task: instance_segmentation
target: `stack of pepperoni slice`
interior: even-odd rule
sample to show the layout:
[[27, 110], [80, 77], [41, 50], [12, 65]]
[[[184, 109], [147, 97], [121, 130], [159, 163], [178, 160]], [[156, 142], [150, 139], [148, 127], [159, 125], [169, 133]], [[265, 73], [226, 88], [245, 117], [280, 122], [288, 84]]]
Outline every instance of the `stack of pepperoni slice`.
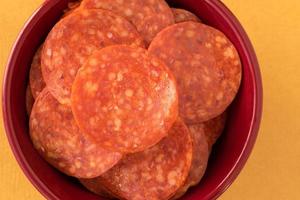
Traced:
[[133, 200], [156, 200], [177, 199], [184, 195], [190, 187], [198, 184], [204, 175], [212, 148], [223, 131], [226, 120], [226, 110], [237, 94], [241, 79], [241, 65], [237, 51], [228, 38], [221, 32], [202, 23], [198, 17], [189, 11], [177, 8], [170, 8], [164, 0], [83, 0], [70, 4], [57, 24], [53, 28], [35, 55], [30, 68], [29, 83], [26, 93], [26, 107], [30, 120], [29, 125], [32, 142], [40, 155], [50, 164], [64, 174], [75, 177], [90, 191], [103, 197]]

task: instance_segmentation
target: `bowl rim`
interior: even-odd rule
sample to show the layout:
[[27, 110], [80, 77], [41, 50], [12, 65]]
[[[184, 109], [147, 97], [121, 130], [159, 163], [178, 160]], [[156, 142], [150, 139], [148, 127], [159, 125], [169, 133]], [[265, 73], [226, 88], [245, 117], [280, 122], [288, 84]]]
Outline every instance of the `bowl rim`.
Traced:
[[[230, 10], [219, 0], [203, 0], [223, 16], [225, 21], [227, 22], [237, 37], [239, 42], [242, 46], [244, 52], [246, 52], [245, 60], [250, 66], [250, 74], [253, 78], [254, 98], [254, 110], [247, 139], [239, 156], [232, 168], [225, 178], [220, 182], [218, 186], [204, 197], [204, 199], [217, 199], [220, 195], [224, 193], [237, 177], [241, 171], [249, 157], [254, 146], [257, 137], [262, 115], [263, 99], [263, 92], [261, 75], [257, 58], [253, 47], [247, 34], [238, 20]], [[40, 17], [47, 13], [48, 9], [53, 7], [59, 0], [47, 0], [40, 5], [27, 21], [23, 27], [11, 49], [11, 52], [8, 59], [3, 78], [2, 95], [2, 110], [4, 126], [7, 138], [14, 155], [23, 172], [34, 186], [42, 195], [48, 199], [55, 199], [59, 200], [59, 197], [52, 192], [35, 174], [30, 166], [27, 162], [17, 142], [15, 134], [15, 130], [12, 124], [12, 118], [8, 109], [11, 107], [10, 98], [11, 78], [13, 74], [13, 67], [16, 61], [18, 53], [21, 49], [24, 40], [38, 21]]]

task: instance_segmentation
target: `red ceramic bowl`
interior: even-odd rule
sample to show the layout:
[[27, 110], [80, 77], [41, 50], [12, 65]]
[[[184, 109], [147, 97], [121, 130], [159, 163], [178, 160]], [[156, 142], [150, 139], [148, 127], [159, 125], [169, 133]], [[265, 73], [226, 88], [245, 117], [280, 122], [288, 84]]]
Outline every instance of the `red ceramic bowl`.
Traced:
[[[170, 2], [171, 5], [187, 9], [195, 13], [206, 23], [221, 30], [228, 36], [235, 45], [240, 55], [243, 66], [243, 77], [240, 91], [230, 109], [228, 121], [223, 135], [215, 147], [210, 160], [207, 172], [199, 185], [188, 192], [183, 198], [187, 200], [211, 199], [215, 199], [225, 191], [238, 175], [245, 163], [252, 149], [256, 139], [260, 123], [262, 108], [262, 86], [260, 73], [258, 63], [252, 46], [245, 32], [238, 21], [233, 15], [220, 1], [214, 0], [175, 0]], [[48, 199], [55, 199], [72, 200], [77, 199], [94, 200], [102, 198], [85, 190], [75, 179], [65, 176], [53, 168], [42, 159], [34, 149], [29, 137], [28, 130], [28, 119], [25, 109], [25, 94], [31, 60], [37, 48], [42, 42], [50, 30], [60, 17], [69, 0], [49, 0], [44, 3], [34, 14], [27, 23], [18, 38], [12, 50], [6, 70], [4, 79], [3, 94], [3, 112], [4, 122], [8, 139], [15, 156], [19, 164], [34, 186]]]

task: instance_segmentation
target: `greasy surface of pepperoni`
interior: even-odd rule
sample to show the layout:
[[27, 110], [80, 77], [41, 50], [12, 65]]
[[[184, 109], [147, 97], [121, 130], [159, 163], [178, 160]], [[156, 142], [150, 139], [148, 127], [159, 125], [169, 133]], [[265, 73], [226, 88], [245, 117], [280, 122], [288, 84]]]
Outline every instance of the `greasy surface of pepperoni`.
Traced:
[[202, 127], [188, 126], [193, 140], [193, 157], [191, 166], [188, 177], [187, 178], [185, 182], [176, 193], [172, 198], [173, 199], [177, 199], [184, 195], [189, 188], [190, 187], [195, 185], [199, 183], [205, 173], [206, 168], [207, 166], [209, 155], [209, 148], [206, 137], [205, 133], [205, 129], [202, 125]]
[[96, 177], [105, 172], [117, 163], [121, 158], [121, 154], [108, 151], [93, 143], [82, 135], [74, 119], [70, 107], [61, 104], [53, 97], [46, 87], [38, 97], [33, 107], [30, 119], [30, 135], [35, 147], [42, 156], [44, 158], [52, 165], [61, 171], [68, 175], [80, 178], [91, 178]]
[[125, 19], [109, 11], [94, 9], [87, 10], [81, 9], [65, 17], [58, 22], [51, 31], [46, 39], [42, 53], [42, 70], [43, 76], [49, 90], [58, 101], [63, 104], [70, 104], [70, 99], [71, 87], [78, 70], [94, 50], [102, 48], [106, 46], [117, 44], [126, 44], [135, 46], [144, 47], [144, 43], [143, 40], [133, 25]]
[[26, 102], [26, 110], [29, 117], [31, 112], [34, 102], [34, 99], [32, 95], [31, 88], [30, 90], [30, 85], [28, 85], [26, 89], [25, 104]]
[[183, 183], [188, 175], [192, 161], [193, 147], [192, 139], [188, 129], [182, 121], [177, 121], [170, 131], [167, 137], [162, 140], [156, 145], [142, 152], [130, 154], [122, 160], [114, 167], [106, 173], [95, 179], [102, 184], [115, 194], [121, 199], [140, 200], [164, 200], [170, 198]]
[[233, 100], [236, 95], [240, 85], [241, 77], [241, 63], [236, 49], [223, 33], [213, 28], [203, 24], [194, 22], [184, 22], [170, 26], [159, 33], [150, 45], [149, 50], [150, 54], [155, 55], [164, 60], [174, 74], [177, 80], [179, 93], [179, 114], [188, 124], [199, 123], [211, 119], [221, 114], [229, 105]]
[[82, 5], [83, 8], [99, 8], [111, 11], [121, 16], [122, 16], [128, 20], [134, 25], [145, 40], [148, 45], [159, 31], [160, 31], [164, 28], [174, 23], [174, 17], [170, 8], [164, 0], [83, 0]]
[[31, 65], [29, 77], [30, 85], [32, 94], [34, 98], [35, 99], [44, 88], [45, 87], [45, 83], [42, 75], [41, 66], [41, 55], [42, 45], [37, 51], [35, 54]]
[[107, 47], [95, 52], [78, 72], [72, 90], [72, 111], [77, 122], [82, 131], [91, 137], [105, 148], [120, 152], [131, 153], [145, 150], [160, 141], [167, 133], [178, 116], [178, 100], [176, 82], [172, 74], [166, 65], [160, 60], [153, 56], [150, 56], [145, 49], [121, 45]]
[[184, 9], [176, 8], [172, 8], [173, 16], [174, 14], [175, 23], [185, 22], [188, 21], [201, 22], [201, 20], [194, 14], [189, 11], [188, 11]]

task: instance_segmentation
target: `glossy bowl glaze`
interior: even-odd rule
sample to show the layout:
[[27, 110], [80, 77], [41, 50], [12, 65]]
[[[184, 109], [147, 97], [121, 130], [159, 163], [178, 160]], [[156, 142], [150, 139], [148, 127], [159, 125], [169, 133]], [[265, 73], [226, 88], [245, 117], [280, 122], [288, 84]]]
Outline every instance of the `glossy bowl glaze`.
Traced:
[[[235, 100], [230, 108], [229, 117], [224, 133], [214, 148], [212, 155], [210, 159], [208, 169], [201, 183], [188, 192], [182, 199], [190, 200], [215, 199], [224, 192], [239, 174], [247, 159], [254, 145], [257, 135], [261, 118], [262, 108], [262, 86], [260, 72], [255, 53], [251, 44], [245, 32], [238, 21], [228, 9], [219, 0], [175, 0], [169, 1], [170, 5], [187, 9], [195, 13], [207, 24], [217, 28], [226, 34], [235, 45], [240, 55], [243, 66], [243, 77], [240, 90]], [[48, 199], [55, 199], [71, 200], [78, 199], [93, 200], [102, 198], [89, 192], [82, 187], [75, 179], [65, 176], [53, 168], [42, 159], [34, 149], [29, 137], [28, 130], [28, 118], [26, 114], [25, 103], [25, 94], [31, 60], [37, 48], [43, 41], [50, 30], [60, 17], [69, 0], [49, 0], [44, 3], [33, 15], [25, 25], [16, 42], [12, 50], [6, 69], [3, 85], [3, 114], [4, 122], [8, 139], [15, 156], [19, 164], [26, 175], [35, 187]]]

